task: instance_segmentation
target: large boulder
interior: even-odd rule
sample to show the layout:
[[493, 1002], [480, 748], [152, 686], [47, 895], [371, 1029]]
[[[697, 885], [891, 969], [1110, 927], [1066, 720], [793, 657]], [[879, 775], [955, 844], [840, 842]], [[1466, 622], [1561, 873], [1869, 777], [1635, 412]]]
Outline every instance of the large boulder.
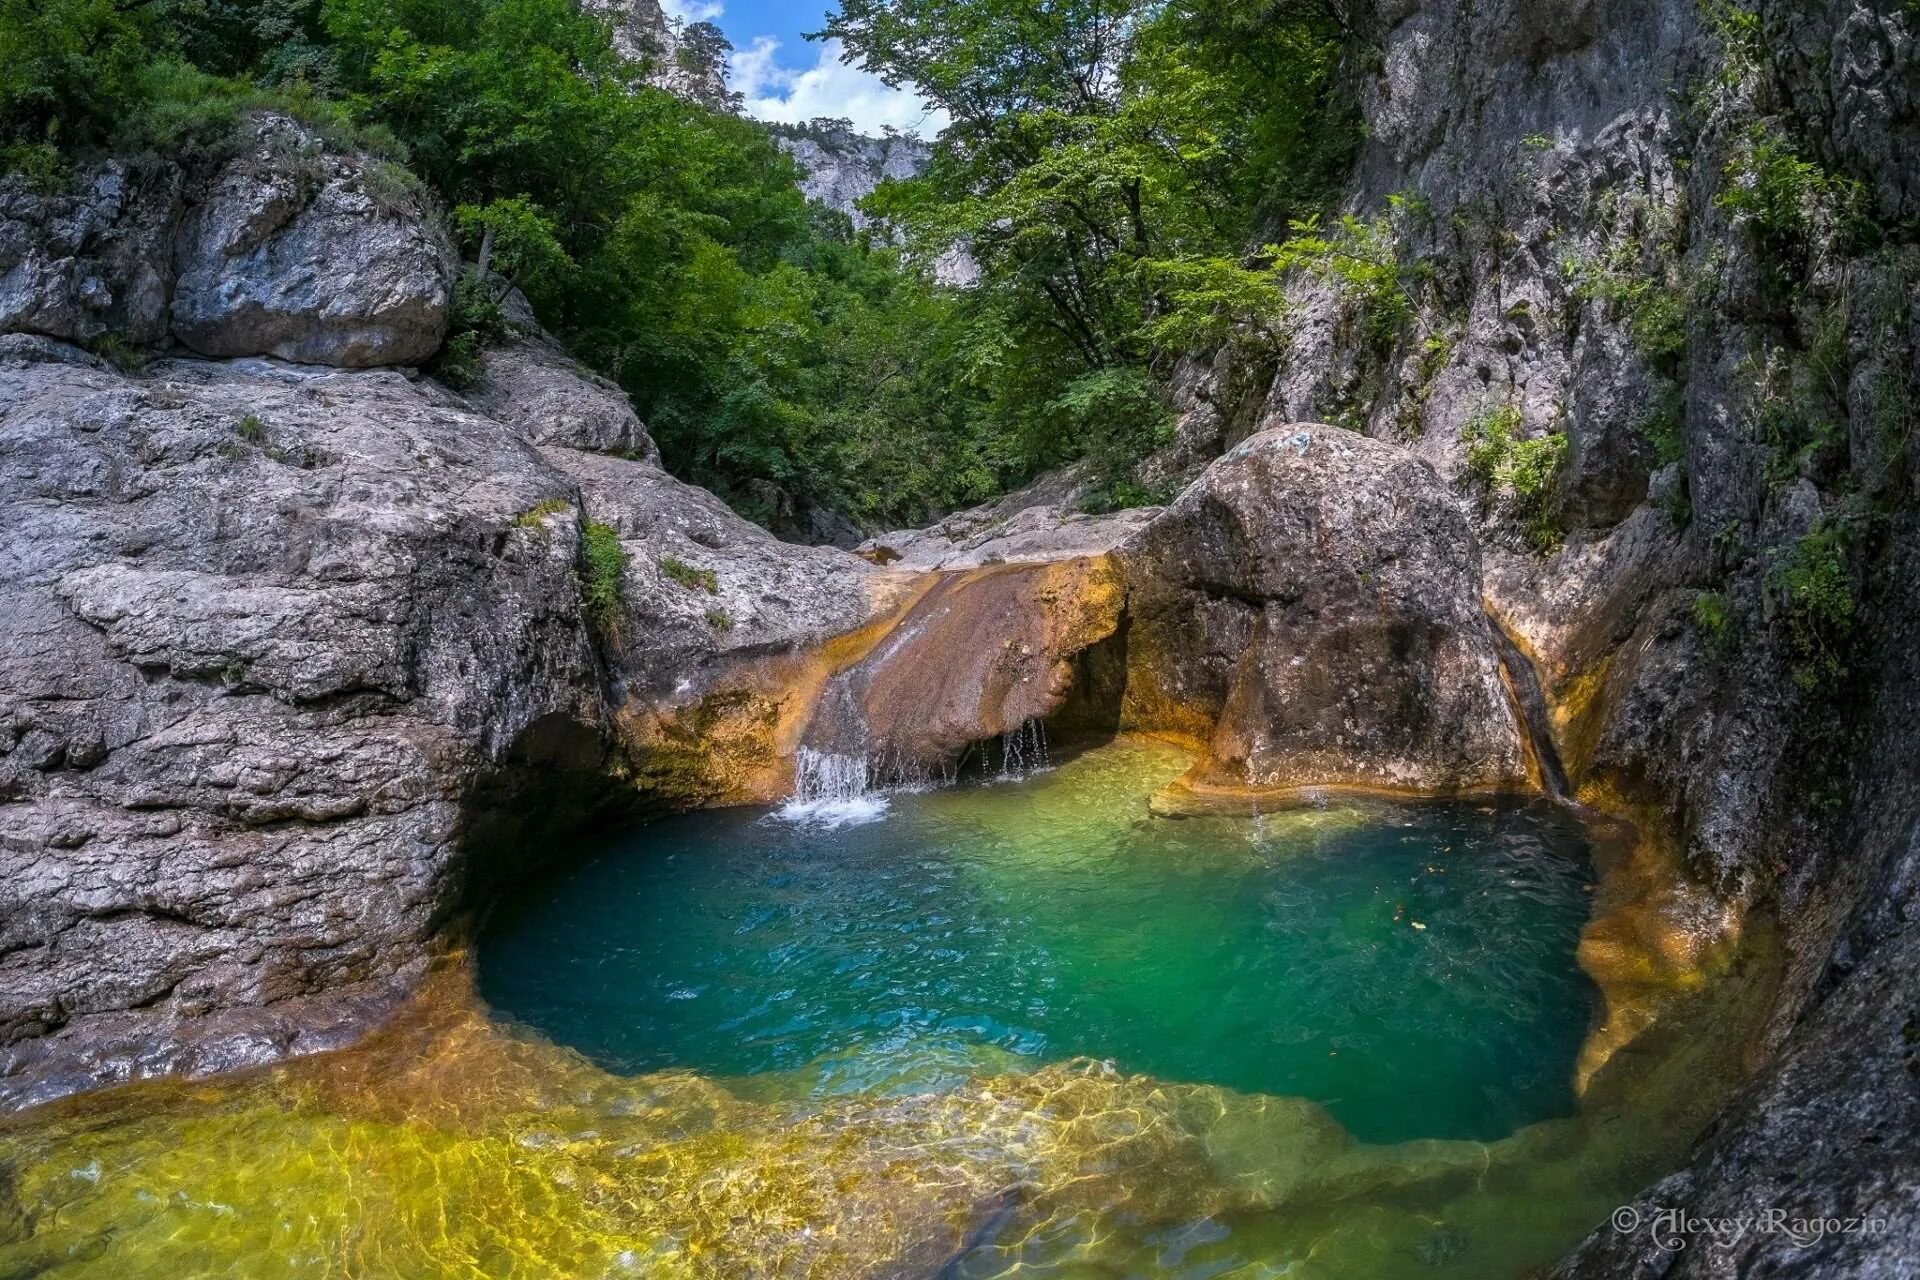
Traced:
[[205, 355], [223, 357], [263, 354], [306, 363], [359, 367], [416, 364], [434, 355], [445, 338], [456, 257], [428, 209], [425, 193], [404, 169], [375, 157], [329, 151], [318, 137], [283, 116], [257, 118], [240, 155], [223, 166], [181, 227], [176, 252], [171, 328], [180, 342]]
[[1260, 431], [1219, 460], [1126, 548], [1130, 588], [1125, 723], [1183, 733], [1205, 744], [1207, 756], [1188, 780], [1193, 787], [1270, 790], [1342, 785], [1400, 790], [1461, 791], [1523, 783], [1527, 763], [1482, 602], [1479, 550], [1458, 504], [1429, 466], [1397, 447], [1338, 428], [1293, 424]]
[[468, 399], [484, 413], [512, 427], [531, 442], [618, 455], [658, 463], [660, 453], [621, 387], [584, 369], [553, 340], [538, 329], [516, 334], [482, 353], [482, 378], [468, 393]]

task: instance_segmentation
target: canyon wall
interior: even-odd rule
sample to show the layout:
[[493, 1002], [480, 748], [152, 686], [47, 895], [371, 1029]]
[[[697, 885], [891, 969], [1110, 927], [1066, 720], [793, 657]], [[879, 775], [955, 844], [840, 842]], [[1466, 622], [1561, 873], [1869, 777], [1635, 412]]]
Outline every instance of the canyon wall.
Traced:
[[1894, 1226], [1799, 1247], [1776, 1232], [1715, 1240], [1695, 1231], [1679, 1253], [1603, 1228], [1563, 1270], [1564, 1275], [1906, 1275], [1919, 1265], [1920, 1125], [1912, 1092], [1920, 830], [1913, 657], [1920, 334], [1915, 14], [1894, 0], [1760, 3], [1750, 11], [1692, 0], [1382, 1], [1361, 14], [1373, 68], [1361, 91], [1368, 132], [1347, 199], [1365, 252], [1390, 244], [1405, 294], [1381, 298], [1326, 270], [1293, 281], [1286, 350], [1263, 361], [1222, 353], [1181, 370], [1181, 438], [1158, 466], [1182, 478], [1258, 428], [1312, 417], [1405, 445], [1449, 481], [1482, 541], [1487, 605], [1537, 663], [1574, 785], [1589, 800], [1639, 811], [1672, 840], [1698, 916], [1734, 930], [1742, 913], [1779, 919], [1788, 971], [1753, 1060], [1766, 1064], [1688, 1170], [1651, 1191], [1638, 1208], [1675, 1207], [1696, 1215], [1881, 1216]]

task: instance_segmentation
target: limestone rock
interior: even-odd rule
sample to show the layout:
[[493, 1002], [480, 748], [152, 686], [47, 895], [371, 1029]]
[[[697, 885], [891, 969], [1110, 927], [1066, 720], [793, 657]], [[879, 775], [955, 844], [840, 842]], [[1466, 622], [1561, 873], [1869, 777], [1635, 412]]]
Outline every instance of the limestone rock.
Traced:
[[376, 993], [404, 983], [468, 888], [482, 880], [493, 802], [532, 748], [574, 745], [574, 768], [600, 771], [598, 666], [576, 588], [576, 522], [531, 528], [519, 517], [545, 501], [578, 509], [573, 486], [510, 430], [397, 373], [326, 371], [253, 362], [162, 361], [136, 379], [49, 341], [0, 338], [0, 507], [9, 535], [0, 551], [0, 1046], [0, 1099], [20, 1101], [127, 1074], [202, 1069], [339, 1043], [382, 1007]]
[[423, 195], [398, 168], [370, 156], [330, 154], [306, 129], [280, 116], [257, 119], [242, 154], [222, 167], [181, 228], [176, 255], [171, 325], [176, 338], [196, 351], [216, 358], [266, 354], [293, 361], [355, 368], [420, 363], [436, 353], [446, 333], [455, 259], [449, 244], [426, 209]]
[[1525, 779], [1525, 760], [1482, 607], [1478, 546], [1456, 503], [1429, 467], [1401, 449], [1336, 428], [1305, 424], [1267, 429], [1234, 448], [1124, 549], [1131, 592], [1125, 722], [1185, 732], [1209, 746], [1193, 784], [1266, 789], [1345, 785], [1448, 791], [1504, 786]]
[[1004, 563], [1038, 563], [1101, 555], [1114, 550], [1143, 527], [1160, 511], [1157, 507], [1132, 508], [1101, 515], [1084, 514], [1079, 508], [1092, 489], [1089, 469], [1082, 463], [1042, 475], [1025, 487], [986, 504], [951, 514], [925, 529], [893, 531], [875, 536], [857, 547], [858, 553], [880, 564], [906, 569], [951, 571]]
[[715, 110], [735, 109], [738, 100], [727, 88], [724, 64], [703, 57], [700, 49], [689, 47], [681, 28], [668, 18], [660, 0], [582, 0], [582, 9], [603, 15], [610, 23], [614, 48], [625, 58], [645, 66], [647, 83]]
[[802, 171], [801, 190], [809, 198], [849, 216], [857, 230], [868, 225], [868, 219], [857, 203], [872, 192], [882, 180], [916, 178], [931, 157], [931, 145], [915, 137], [898, 134], [879, 139], [855, 133], [850, 121], [824, 118], [801, 125], [771, 125], [777, 145], [796, 160]]
[[552, 340], [538, 336], [516, 336], [483, 352], [481, 383], [468, 393], [468, 399], [483, 413], [510, 426], [532, 443], [614, 454], [658, 464], [659, 452], [624, 391], [612, 382], [584, 370]]
[[832, 677], [808, 728], [805, 744], [823, 752], [866, 757], [883, 776], [913, 779], [958, 761], [972, 744], [1014, 732], [1063, 708], [1074, 682], [1076, 657], [1115, 633], [1126, 597], [1118, 562], [1113, 556], [1085, 556], [952, 572], [936, 576], [870, 651]]
[[39, 334], [75, 342], [91, 342], [112, 332], [138, 347], [164, 343], [168, 322], [167, 242], [179, 210], [181, 176], [169, 167], [139, 176], [115, 160], [81, 173], [67, 191], [49, 195], [32, 190], [20, 174], [0, 179], [0, 331]]

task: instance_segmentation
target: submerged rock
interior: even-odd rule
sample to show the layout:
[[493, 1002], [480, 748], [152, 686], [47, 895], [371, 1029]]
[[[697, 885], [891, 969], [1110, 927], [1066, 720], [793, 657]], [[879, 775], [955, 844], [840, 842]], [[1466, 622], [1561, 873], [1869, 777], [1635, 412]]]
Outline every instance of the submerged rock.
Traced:
[[1207, 744], [1208, 756], [1188, 781], [1192, 786], [1270, 789], [1337, 785], [1448, 792], [1523, 783], [1527, 765], [1482, 607], [1478, 544], [1458, 506], [1429, 467], [1399, 448], [1335, 428], [1305, 424], [1271, 428], [1246, 440], [1216, 464], [1124, 549], [1131, 588], [1124, 723], [1184, 733]]

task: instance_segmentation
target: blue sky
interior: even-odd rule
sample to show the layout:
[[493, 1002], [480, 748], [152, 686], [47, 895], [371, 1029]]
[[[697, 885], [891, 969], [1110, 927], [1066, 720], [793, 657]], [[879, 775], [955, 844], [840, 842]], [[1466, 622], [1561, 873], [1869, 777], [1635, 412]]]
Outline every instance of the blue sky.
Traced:
[[735, 47], [729, 75], [731, 87], [744, 95], [747, 113], [762, 119], [795, 122], [819, 116], [849, 117], [861, 131], [876, 134], [887, 126], [930, 137], [946, 123], [943, 114], [930, 110], [911, 92], [889, 89], [876, 78], [841, 62], [838, 42], [806, 42], [804, 32], [820, 29], [835, 5], [818, 0], [783, 3], [779, 0], [662, 0], [668, 15], [686, 21], [711, 21], [720, 27]]

